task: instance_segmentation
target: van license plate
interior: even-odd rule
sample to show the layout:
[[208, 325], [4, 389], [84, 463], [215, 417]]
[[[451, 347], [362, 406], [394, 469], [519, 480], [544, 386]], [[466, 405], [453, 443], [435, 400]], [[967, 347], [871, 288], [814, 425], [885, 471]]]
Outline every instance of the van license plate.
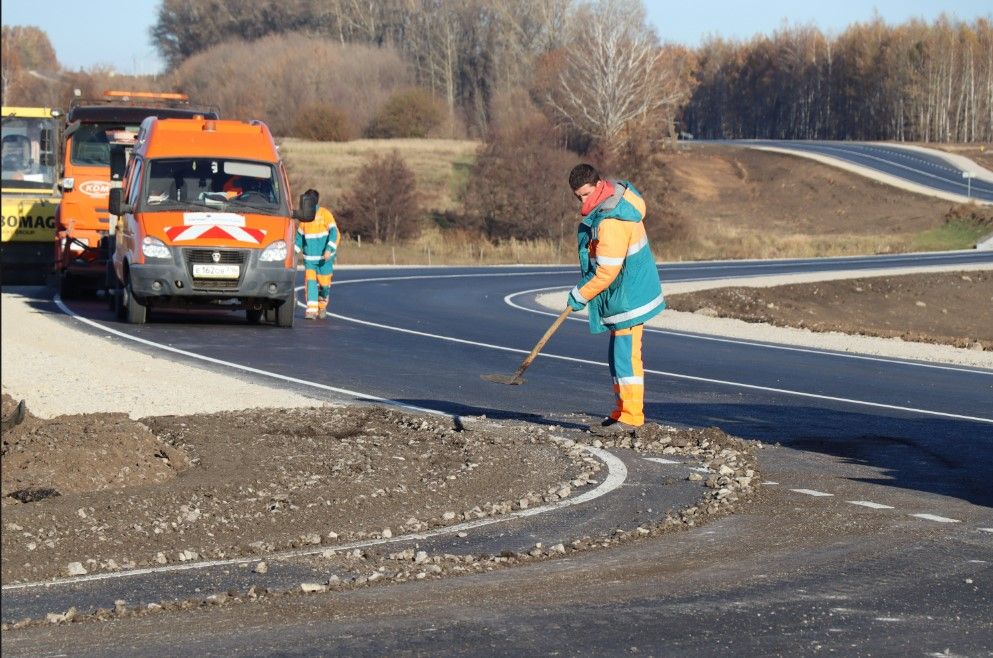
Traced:
[[237, 279], [241, 273], [238, 265], [204, 264], [193, 264], [193, 276], [197, 278]]

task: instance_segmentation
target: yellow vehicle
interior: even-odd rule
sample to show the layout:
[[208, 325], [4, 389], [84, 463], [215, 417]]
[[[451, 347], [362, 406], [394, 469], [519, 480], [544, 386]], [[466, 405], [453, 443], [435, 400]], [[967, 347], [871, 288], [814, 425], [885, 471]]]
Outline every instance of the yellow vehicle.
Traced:
[[0, 263], [3, 283], [44, 283], [53, 263], [52, 245], [56, 234], [56, 209], [61, 198], [56, 185], [59, 159], [59, 140], [57, 135], [60, 112], [49, 108], [2, 106], [2, 242], [0, 246]]

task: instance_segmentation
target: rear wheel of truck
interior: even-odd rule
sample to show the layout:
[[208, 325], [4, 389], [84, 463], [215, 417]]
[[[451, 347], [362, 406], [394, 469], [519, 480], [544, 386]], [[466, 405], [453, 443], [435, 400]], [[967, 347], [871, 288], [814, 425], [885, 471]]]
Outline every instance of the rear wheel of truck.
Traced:
[[130, 284], [130, 279], [128, 275], [128, 280], [126, 284], [127, 289], [126, 302], [126, 319], [129, 324], [146, 324], [148, 315], [148, 309], [146, 305], [141, 303], [136, 299]]
[[116, 311], [117, 307], [117, 300], [116, 302], [118, 283], [117, 278], [111, 263], [108, 263], [105, 279], [105, 291], [108, 310], [112, 311]]
[[79, 289], [74, 279], [70, 273], [65, 272], [60, 276], [59, 283], [59, 290], [61, 298], [65, 300], [78, 296]]
[[294, 318], [295, 306], [295, 294], [291, 293], [276, 310], [276, 325], [280, 327], [292, 327]]
[[114, 288], [112, 298], [114, 306], [114, 311], [117, 319], [121, 321], [126, 320], [126, 292], [123, 286], [119, 285]]

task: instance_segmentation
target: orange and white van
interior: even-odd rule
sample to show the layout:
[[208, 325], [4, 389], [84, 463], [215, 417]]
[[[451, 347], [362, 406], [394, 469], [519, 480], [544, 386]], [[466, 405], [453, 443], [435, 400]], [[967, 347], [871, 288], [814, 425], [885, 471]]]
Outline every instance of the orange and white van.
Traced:
[[295, 302], [295, 220], [311, 221], [316, 208], [312, 203], [295, 213], [286, 172], [268, 127], [264, 123], [200, 118], [183, 119], [150, 117], [141, 124], [121, 186], [109, 192], [109, 213], [119, 217], [115, 233], [115, 248], [112, 260], [116, 281], [114, 297], [119, 317], [137, 325], [147, 320], [149, 308], [195, 306], [245, 310], [248, 321], [255, 324], [265, 317], [280, 326], [292, 327]]

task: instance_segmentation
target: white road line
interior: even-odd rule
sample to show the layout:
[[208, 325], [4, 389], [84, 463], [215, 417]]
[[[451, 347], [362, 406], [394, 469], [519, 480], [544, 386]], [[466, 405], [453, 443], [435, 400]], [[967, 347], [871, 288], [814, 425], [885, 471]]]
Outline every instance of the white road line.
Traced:
[[873, 509], [894, 509], [894, 507], [890, 506], [869, 501], [847, 501], [848, 503], [865, 507]]
[[582, 447], [605, 463], [608, 472], [604, 481], [595, 488], [582, 494], [536, 508], [523, 510], [500, 516], [469, 521], [426, 532], [409, 534], [388, 539], [376, 539], [288, 551], [261, 556], [206, 561], [86, 575], [49, 581], [4, 585], [2, 591], [28, 589], [86, 582], [110, 580], [143, 575], [203, 569], [208, 568], [253, 563], [264, 559], [269, 562], [318, 555], [329, 550], [344, 551], [373, 546], [428, 539], [522, 518], [529, 517], [588, 502], [601, 497], [621, 487], [627, 479], [628, 471], [622, 460], [607, 451], [589, 446]]
[[643, 457], [644, 460], [666, 465], [679, 464], [683, 464], [680, 461], [663, 458], [653, 457]]
[[807, 489], [790, 489], [790, 491], [816, 497], [832, 497], [834, 494]]
[[[993, 418], [976, 417], [924, 409], [859, 400], [756, 385], [658, 370], [645, 369], [645, 373], [691, 381], [707, 383], [820, 400], [933, 416], [993, 424]], [[520, 354], [528, 354], [529, 350], [508, 347], [403, 328], [359, 319], [330, 312], [329, 317], [366, 326], [461, 344]], [[589, 365], [608, 366], [606, 362], [597, 361], [542, 352], [539, 357]]]
[[979, 528], [978, 530], [981, 532], [993, 534], [993, 528]]
[[79, 315], [67, 307], [62, 300], [60, 295], [56, 294], [53, 301], [67, 315], [76, 320], [107, 333], [150, 347], [213, 364], [227, 367], [303, 386], [354, 397], [360, 399], [395, 406], [422, 413], [445, 416], [453, 416], [451, 414], [412, 405], [347, 389], [320, 384], [227, 361], [168, 346], [125, 333]]
[[778, 485], [779, 483], [780, 482], [770, 481], [764, 481], [760, 484], [767, 485]]
[[950, 518], [926, 513], [920, 514], [910, 514], [909, 516], [931, 521], [939, 522], [944, 523], [960, 523], [960, 520]]
[[[698, 334], [672, 330], [654, 328], [645, 326], [646, 332], [714, 342], [745, 345], [774, 350], [822, 355], [847, 359], [898, 364], [907, 366], [993, 376], [992, 370], [934, 363], [930, 363], [875, 356], [857, 354], [827, 350], [775, 344], [750, 340]], [[519, 310], [546, 316], [557, 316], [555, 312], [530, 308], [517, 303], [512, 299], [518, 296], [543, 292], [560, 290], [564, 292], [571, 288], [560, 286], [551, 286], [512, 293], [504, 297], [504, 302], [510, 306]], [[717, 280], [721, 277], [690, 279], [681, 280], [678, 282]], [[573, 317], [567, 318], [571, 321], [587, 322], [585, 318]]]

